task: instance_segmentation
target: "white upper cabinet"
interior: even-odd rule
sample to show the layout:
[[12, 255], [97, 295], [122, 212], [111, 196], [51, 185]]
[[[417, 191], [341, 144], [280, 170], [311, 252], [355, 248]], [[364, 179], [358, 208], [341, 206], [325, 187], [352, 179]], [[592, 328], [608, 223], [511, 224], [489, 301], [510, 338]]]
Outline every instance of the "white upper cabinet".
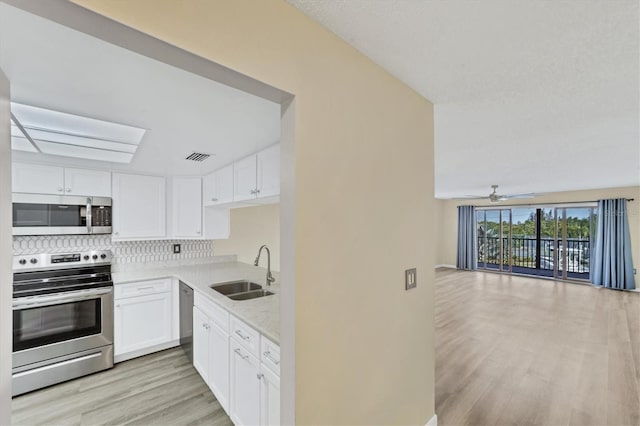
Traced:
[[172, 208], [171, 212], [172, 222], [172, 229], [171, 236], [178, 238], [199, 238], [203, 237], [202, 226], [202, 179], [198, 177], [176, 177], [172, 179]]
[[234, 201], [241, 201], [252, 200], [256, 198], [257, 185], [256, 184], [257, 157], [255, 154], [238, 161], [233, 165], [234, 177]]
[[257, 155], [257, 196], [258, 198], [274, 196], [280, 194], [280, 145], [278, 144], [261, 151]]
[[67, 168], [56, 166], [41, 165], [20, 163], [12, 163], [12, 191], [20, 193], [31, 193], [86, 196], [96, 196], [111, 197], [111, 173], [106, 171], [89, 170], [85, 169]]
[[209, 175], [204, 178], [203, 199], [205, 206], [211, 206], [233, 202], [234, 196], [234, 176], [233, 165], [229, 165]]
[[71, 168], [64, 168], [65, 193], [69, 195], [77, 195], [103, 197], [111, 197], [111, 173], [103, 171]]
[[64, 169], [61, 167], [41, 165], [17, 163], [13, 163], [12, 168], [12, 191], [22, 193], [64, 194]]
[[166, 185], [164, 177], [159, 177], [114, 173], [112, 182], [113, 196], [113, 239], [149, 239], [166, 237]]
[[245, 158], [239, 161], [234, 164], [234, 201], [249, 201], [279, 195], [280, 191], [280, 145], [276, 144], [258, 153]]

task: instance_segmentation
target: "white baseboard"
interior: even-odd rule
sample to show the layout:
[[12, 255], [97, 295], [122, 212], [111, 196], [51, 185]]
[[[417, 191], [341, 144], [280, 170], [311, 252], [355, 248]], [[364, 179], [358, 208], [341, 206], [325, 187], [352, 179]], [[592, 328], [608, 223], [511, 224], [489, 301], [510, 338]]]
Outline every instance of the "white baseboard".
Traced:
[[434, 414], [432, 418], [427, 422], [425, 426], [437, 426], [438, 421], [437, 420], [437, 414]]
[[114, 363], [118, 363], [135, 358], [146, 355], [163, 350], [178, 346], [180, 345], [180, 340], [178, 339], [166, 343], [126, 353], [120, 354], [114, 356]]
[[436, 269], [441, 268], [458, 269], [457, 268], [455, 265], [447, 264], [437, 264], [439, 265], [435, 265], [435, 267]]

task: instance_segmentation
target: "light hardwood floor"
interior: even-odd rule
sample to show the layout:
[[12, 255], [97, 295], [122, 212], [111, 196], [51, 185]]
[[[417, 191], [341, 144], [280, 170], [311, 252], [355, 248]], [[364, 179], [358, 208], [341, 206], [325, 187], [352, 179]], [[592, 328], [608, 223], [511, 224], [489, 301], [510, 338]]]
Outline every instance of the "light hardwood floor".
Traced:
[[[640, 425], [640, 294], [598, 289], [589, 286], [487, 273], [440, 270], [436, 272], [436, 408], [439, 426], [466, 425]], [[113, 369], [14, 398], [12, 422], [17, 425], [189, 425], [194, 424], [231, 425], [230, 420], [179, 348], [161, 352], [119, 364]]]
[[12, 424], [17, 425], [203, 425], [227, 426], [233, 424], [220, 405], [179, 347], [118, 364], [112, 369], [33, 392], [14, 398], [12, 409]]
[[441, 269], [436, 272], [436, 410], [439, 426], [462, 425], [640, 425], [640, 294], [595, 288], [591, 286], [480, 272], [470, 272]]

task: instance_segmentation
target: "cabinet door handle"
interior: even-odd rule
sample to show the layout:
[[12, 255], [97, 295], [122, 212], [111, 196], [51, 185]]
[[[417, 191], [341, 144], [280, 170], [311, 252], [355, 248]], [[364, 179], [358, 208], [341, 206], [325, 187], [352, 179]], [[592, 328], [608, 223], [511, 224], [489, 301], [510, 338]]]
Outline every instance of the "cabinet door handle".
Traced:
[[138, 287], [137, 290], [147, 290], [154, 289], [154, 287], [152, 286], [147, 286], [145, 287]]
[[250, 191], [251, 195], [255, 195], [256, 194], [256, 190], [252, 190]]
[[117, 303], [116, 308], [120, 308], [120, 304], [118, 304]]
[[71, 188], [66, 188], [66, 192], [68, 193], [72, 191]]
[[265, 376], [261, 373], [258, 373], [257, 375], [257, 379], [260, 380]]
[[247, 360], [248, 359], [248, 355], [242, 355], [242, 352], [241, 354], [240, 349], [235, 349], [235, 351], [234, 352], [240, 356], [243, 360]]
[[63, 188], [62, 187], [58, 187], [60, 188], [57, 188], [58, 193], [59, 192], [63, 192]]
[[212, 198], [211, 201], [213, 202], [217, 202], [218, 200], [218, 198]]
[[267, 351], [263, 353], [264, 357], [271, 361], [272, 362], [276, 365], [279, 365], [280, 362], [271, 356], [271, 355], [270, 351]]
[[260, 194], [261, 191], [258, 189], [256, 189], [255, 192], [256, 194]]
[[236, 330], [235, 333], [237, 335], [243, 339], [243, 340], [248, 341], [250, 340], [250, 336], [244, 336], [240, 330]]

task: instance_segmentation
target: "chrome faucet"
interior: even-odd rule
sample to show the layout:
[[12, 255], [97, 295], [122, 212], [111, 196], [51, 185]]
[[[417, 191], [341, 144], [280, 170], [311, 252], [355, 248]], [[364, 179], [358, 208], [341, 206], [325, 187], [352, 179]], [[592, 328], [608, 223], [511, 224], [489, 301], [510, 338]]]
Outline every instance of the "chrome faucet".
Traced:
[[262, 245], [259, 249], [259, 251], [254, 263], [255, 266], [258, 266], [259, 264], [260, 257], [263, 249], [265, 249], [267, 253], [267, 259], [268, 265], [267, 264], [266, 286], [270, 286], [272, 282], [275, 282], [275, 278], [273, 276], [271, 272], [270, 257], [270, 251], [267, 245]]

